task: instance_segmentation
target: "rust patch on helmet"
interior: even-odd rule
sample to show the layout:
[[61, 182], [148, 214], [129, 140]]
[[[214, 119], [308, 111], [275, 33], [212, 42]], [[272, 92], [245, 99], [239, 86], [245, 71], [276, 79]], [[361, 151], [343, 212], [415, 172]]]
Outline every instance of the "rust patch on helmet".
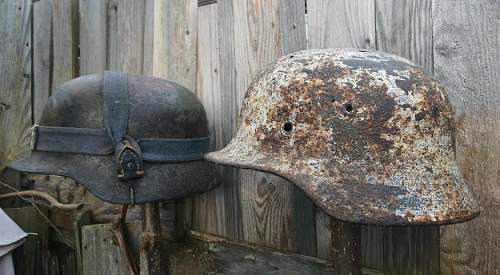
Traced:
[[357, 50], [322, 49], [303, 51], [291, 54], [268, 66], [252, 83], [247, 92], [241, 109], [238, 132], [232, 142], [221, 151], [209, 154], [207, 158], [223, 164], [266, 171], [279, 175], [290, 180], [304, 190], [309, 197], [329, 214], [343, 220], [371, 224], [436, 224], [451, 223], [469, 219], [477, 215], [477, 206], [461, 176], [454, 158], [453, 114], [444, 91], [435, 80], [410, 62], [400, 57], [378, 52], [361, 52]]

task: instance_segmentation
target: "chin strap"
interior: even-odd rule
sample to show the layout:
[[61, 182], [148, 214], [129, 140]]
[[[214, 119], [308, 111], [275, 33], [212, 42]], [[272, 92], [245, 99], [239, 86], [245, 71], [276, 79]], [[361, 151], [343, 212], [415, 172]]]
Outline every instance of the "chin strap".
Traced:
[[[106, 129], [75, 128], [71, 127], [55, 127], [34, 125], [32, 129], [31, 150], [38, 151], [68, 153], [99, 156], [107, 156], [115, 153], [116, 147], [112, 142]], [[208, 151], [209, 147], [209, 137], [201, 137], [203, 138], [177, 139], [141, 138], [136, 140], [144, 162], [180, 162], [197, 160], [201, 160]], [[127, 135], [125, 141], [131, 143]]]
[[143, 162], [141, 149], [136, 141], [127, 135], [129, 112], [128, 76], [128, 74], [120, 72], [113, 72], [105, 71], [103, 79], [103, 117], [106, 129], [111, 140], [113, 142], [117, 168], [117, 177], [122, 180], [127, 180], [142, 177], [144, 174]]

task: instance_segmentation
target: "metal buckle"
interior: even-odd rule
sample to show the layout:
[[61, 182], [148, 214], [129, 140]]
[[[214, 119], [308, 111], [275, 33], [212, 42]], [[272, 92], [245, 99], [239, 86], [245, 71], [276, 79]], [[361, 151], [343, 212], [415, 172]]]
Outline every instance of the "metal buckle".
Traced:
[[137, 142], [127, 135], [126, 137], [115, 146], [115, 155], [117, 163], [117, 175], [120, 180], [125, 180], [142, 177], [144, 174], [144, 170], [142, 158], [142, 153], [139, 146]]
[[31, 135], [30, 146], [29, 146], [31, 151], [35, 151], [36, 149], [37, 142], [38, 138], [38, 130], [39, 126], [38, 124], [34, 124], [32, 127], [31, 132], [32, 130]]

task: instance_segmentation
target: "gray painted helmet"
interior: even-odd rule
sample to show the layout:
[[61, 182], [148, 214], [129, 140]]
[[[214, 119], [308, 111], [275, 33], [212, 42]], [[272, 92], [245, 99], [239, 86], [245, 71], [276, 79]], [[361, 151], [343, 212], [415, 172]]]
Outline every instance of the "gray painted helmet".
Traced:
[[444, 224], [466, 221], [478, 215], [478, 207], [459, 170], [455, 159], [453, 113], [445, 91], [439, 83], [408, 60], [382, 52], [347, 49], [319, 49], [291, 53], [265, 68], [252, 83], [246, 93], [242, 106], [236, 135], [228, 146], [219, 151], [206, 155], [207, 159], [220, 164], [271, 172], [289, 180], [298, 186], [319, 206], [330, 215], [345, 221], [368, 224]]
[[99, 198], [112, 203], [140, 203], [181, 198], [197, 192], [203, 192], [213, 188], [218, 184], [218, 178], [210, 164], [203, 160], [203, 154], [208, 153], [208, 134], [206, 114], [201, 103], [194, 94], [179, 84], [158, 78], [114, 72], [83, 76], [72, 80], [64, 84], [54, 96], [50, 97], [43, 111], [39, 124], [34, 126], [31, 145], [31, 152], [29, 156], [11, 163], [9, 167], [23, 172], [66, 176], [83, 185]]

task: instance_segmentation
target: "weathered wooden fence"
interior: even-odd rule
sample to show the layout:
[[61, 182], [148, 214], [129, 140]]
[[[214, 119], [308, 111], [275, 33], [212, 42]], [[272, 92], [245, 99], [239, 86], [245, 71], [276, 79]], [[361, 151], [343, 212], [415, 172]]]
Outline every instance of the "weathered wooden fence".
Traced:
[[[178, 81], [195, 92], [203, 102], [209, 117], [212, 149], [218, 149], [227, 144], [235, 132], [238, 112], [245, 91], [252, 78], [266, 65], [286, 53], [307, 48], [339, 47], [372, 48], [397, 54], [409, 58], [444, 82], [456, 112], [457, 132], [457, 156], [462, 171], [480, 202], [482, 211], [481, 217], [467, 224], [441, 227], [441, 233], [437, 227], [363, 227], [363, 261], [365, 266], [398, 274], [494, 274], [500, 274], [500, 166], [497, 160], [500, 156], [500, 100], [499, 0], [229, 0], [207, 1], [186, 0], [32, 0], [0, 0], [0, 169], [10, 160], [20, 155], [29, 138], [29, 125], [38, 119], [47, 97], [56, 92], [59, 85], [72, 78], [109, 69], [154, 75]], [[179, 213], [187, 213], [188, 222], [197, 230], [283, 250], [327, 259], [332, 257], [330, 219], [322, 212], [295, 186], [276, 176], [247, 170], [221, 168], [225, 181], [219, 188], [185, 201]]]

